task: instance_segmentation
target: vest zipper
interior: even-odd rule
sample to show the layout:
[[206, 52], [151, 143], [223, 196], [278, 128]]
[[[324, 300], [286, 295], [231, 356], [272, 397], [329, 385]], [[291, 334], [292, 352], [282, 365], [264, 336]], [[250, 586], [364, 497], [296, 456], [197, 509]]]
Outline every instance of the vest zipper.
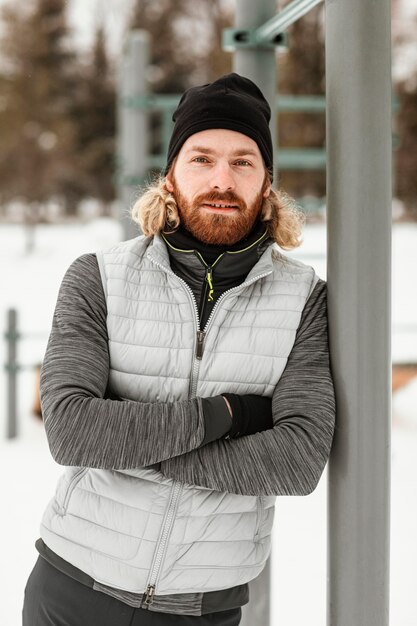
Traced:
[[[156, 592], [156, 586], [166, 550], [169, 535], [173, 525], [175, 512], [182, 488], [182, 483], [175, 482], [172, 488], [171, 495], [159, 542], [156, 548], [154, 560], [148, 580], [148, 584], [144, 594], [143, 603], [148, 610], [154, 600]], [[197, 324], [197, 346], [196, 353], [199, 349], [200, 343], [204, 341], [204, 333], [200, 331], [198, 307], [193, 292], [185, 281], [168, 268], [149, 256], [152, 262], [164, 271], [172, 275], [183, 284], [188, 294], [190, 295], [194, 310]], [[198, 376], [199, 364], [199, 360], [195, 359], [194, 360], [191, 378], [190, 393], [190, 398], [195, 397]]]
[[[214, 313], [218, 307], [219, 303], [223, 300], [226, 295], [239, 288], [248, 286], [254, 282], [271, 274], [272, 270], [254, 277], [249, 280], [227, 290], [222, 294], [215, 304], [202, 331], [200, 328], [200, 320], [197, 303], [193, 293], [187, 283], [170, 269], [168, 268], [149, 256], [148, 258], [164, 271], [172, 275], [182, 283], [190, 296], [193, 304], [197, 322], [196, 345], [196, 349], [195, 351], [197, 363], [194, 364], [193, 371], [193, 380], [195, 377], [196, 369], [198, 374], [199, 362], [202, 358], [204, 350], [204, 340]], [[220, 259], [224, 253], [218, 257], [211, 267], [212, 268]], [[196, 397], [193, 394], [193, 389], [194, 385], [192, 383], [191, 388], [192, 390], [191, 397]], [[208, 267], [204, 260], [202, 258], [204, 264]]]
[[154, 259], [149, 255], [150, 260], [164, 271], [173, 276], [183, 284], [191, 299], [194, 309], [197, 326], [196, 339], [196, 347], [194, 351], [195, 356], [191, 375], [190, 392], [190, 399], [195, 397], [196, 391], [199, 367], [203, 352], [203, 347], [205, 332], [200, 330], [200, 321], [197, 303], [194, 295], [191, 289], [185, 281], [171, 270]]
[[192, 302], [196, 317], [197, 323], [197, 327], [199, 330], [199, 316], [197, 302], [193, 293], [188, 284], [180, 277], [173, 271], [157, 261], [151, 256], [149, 255], [149, 259], [156, 265], [164, 271], [169, 274], [173, 276], [182, 283], [185, 287], [187, 292], [191, 297]]
[[244, 282], [237, 286], [229, 289], [224, 292], [217, 301], [214, 306], [207, 321], [203, 331], [197, 331], [197, 343], [196, 358], [199, 362], [202, 358], [204, 350], [204, 340], [208, 330], [211, 321], [215, 312], [218, 307], [219, 303], [223, 300], [226, 295], [235, 290], [239, 288], [248, 286], [257, 280], [266, 277], [272, 272], [270, 271], [260, 275], [254, 277], [248, 281]]
[[[150, 605], [153, 603], [156, 592], [156, 586], [163, 561], [166, 551], [167, 544], [174, 520], [175, 512], [182, 489], [182, 483], [174, 482], [171, 493], [166, 515], [164, 520], [160, 538], [156, 548], [154, 560], [148, 580], [148, 584], [144, 596], [143, 601], [145, 608], [149, 609]], [[273, 272], [269, 271], [224, 292], [214, 306], [207, 321], [203, 331], [200, 328], [200, 322], [197, 303], [192, 291], [186, 282], [165, 266], [149, 256], [148, 258], [164, 271], [174, 276], [184, 284], [187, 292], [191, 297], [195, 312], [197, 324], [197, 334], [196, 357], [193, 364], [191, 384], [190, 398], [196, 398], [198, 376], [203, 350], [204, 339], [211, 321], [219, 303], [224, 299], [225, 295], [237, 289], [251, 284], [257, 280], [266, 276]], [[221, 258], [219, 256], [215, 263]]]
[[227, 290], [221, 295], [215, 304], [212, 310], [204, 328], [203, 335], [205, 336], [207, 332], [214, 314], [217, 309], [220, 302], [224, 300], [225, 296], [238, 289], [248, 286], [254, 282], [258, 280], [267, 276], [273, 272], [271, 270], [263, 274], [252, 277], [249, 281], [245, 281], [239, 285], [238, 285]]
[[[214, 262], [210, 265], [207, 264], [202, 256], [198, 251], [196, 254], [205, 268], [206, 268], [204, 280], [204, 287], [200, 302], [200, 310], [199, 319], [203, 319], [205, 307], [207, 302], [212, 302], [214, 293], [213, 278], [213, 269], [225, 254], [225, 253], [220, 254]], [[201, 344], [200, 351], [197, 347], [197, 358], [202, 359], [202, 342]]]
[[197, 341], [196, 358], [200, 360], [202, 360], [201, 359], [203, 355], [203, 348], [204, 344], [205, 332], [203, 331], [197, 331]]
[[155, 552], [154, 560], [150, 574], [147, 588], [145, 592], [143, 601], [147, 608], [153, 603], [161, 567], [163, 563], [166, 552], [168, 541], [172, 528], [175, 517], [175, 513], [182, 489], [182, 483], [178, 482], [175, 482], [172, 487], [170, 497], [159, 540]]

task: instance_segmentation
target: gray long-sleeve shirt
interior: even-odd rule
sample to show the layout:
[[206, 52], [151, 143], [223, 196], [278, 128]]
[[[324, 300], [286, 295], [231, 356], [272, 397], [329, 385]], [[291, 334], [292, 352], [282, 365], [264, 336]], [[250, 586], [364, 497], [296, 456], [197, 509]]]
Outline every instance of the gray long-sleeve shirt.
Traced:
[[42, 405], [48, 439], [52, 455], [60, 464], [96, 467], [106, 469], [127, 469], [160, 463], [160, 471], [167, 477], [217, 490], [248, 495], [274, 494], [306, 494], [315, 488], [329, 454], [334, 426], [335, 406], [328, 351], [325, 282], [319, 281], [305, 306], [295, 342], [285, 370], [273, 394], [272, 405], [274, 428], [257, 434], [232, 440], [218, 440], [224, 431], [213, 432], [207, 437], [208, 427], [200, 398], [170, 403], [145, 403], [106, 398], [109, 361], [105, 298], [95, 255], [89, 254], [78, 258], [68, 270], [61, 285], [41, 377]]

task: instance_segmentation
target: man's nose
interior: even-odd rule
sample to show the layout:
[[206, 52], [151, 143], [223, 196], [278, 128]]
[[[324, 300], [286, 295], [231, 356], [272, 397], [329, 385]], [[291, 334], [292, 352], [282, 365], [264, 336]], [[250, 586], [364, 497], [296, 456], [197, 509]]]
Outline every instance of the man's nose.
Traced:
[[235, 186], [235, 183], [232, 170], [229, 164], [218, 163], [212, 172], [211, 185], [211, 189], [223, 192], [226, 191], [234, 190]]

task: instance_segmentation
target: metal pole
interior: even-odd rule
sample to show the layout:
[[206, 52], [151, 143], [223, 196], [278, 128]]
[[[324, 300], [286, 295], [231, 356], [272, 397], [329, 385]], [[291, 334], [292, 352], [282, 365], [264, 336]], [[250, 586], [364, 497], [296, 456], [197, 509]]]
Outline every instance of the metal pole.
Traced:
[[[277, 69], [274, 49], [258, 48], [249, 49], [238, 49], [234, 51], [233, 66], [234, 71], [254, 81], [264, 94], [270, 105], [272, 114], [270, 125], [274, 146], [277, 142], [277, 116], [275, 107], [277, 86]], [[253, 626], [257, 624], [264, 626], [269, 626], [270, 622], [270, 566], [269, 561], [261, 574], [249, 584], [251, 602], [243, 608], [241, 626]], [[276, 0], [237, 0], [235, 16], [235, 28], [250, 29], [258, 27], [275, 15], [276, 11]]]
[[7, 358], [6, 365], [7, 387], [7, 425], [6, 438], [11, 439], [17, 437], [17, 341], [18, 337], [17, 330], [17, 312], [14, 308], [7, 311], [7, 328], [5, 336], [7, 345]]
[[[250, 79], [257, 84], [270, 104], [272, 114], [270, 125], [274, 146], [277, 142], [277, 114], [276, 110], [277, 68], [274, 48], [267, 48], [257, 47], [248, 49], [239, 48], [234, 52], [233, 61], [233, 71]], [[276, 0], [237, 0], [235, 16], [235, 29], [255, 29], [264, 23], [276, 14]]]
[[274, 17], [257, 29], [256, 38], [259, 42], [264, 41], [270, 41], [279, 33], [284, 31], [296, 21], [302, 17], [317, 5], [324, 1], [322, 0], [293, 0], [288, 4]]
[[147, 95], [147, 81], [146, 74], [149, 64], [150, 36], [146, 31], [136, 30], [129, 34], [124, 51], [120, 69], [118, 91], [118, 165], [119, 195], [121, 207], [121, 218], [126, 240], [140, 234], [137, 225], [130, 219], [130, 209], [138, 194], [139, 188], [144, 183], [148, 168], [147, 164], [149, 145], [148, 112], [143, 108], [133, 106], [133, 99]]
[[330, 343], [337, 402], [337, 428], [329, 467], [328, 626], [386, 626], [389, 622], [389, 516], [390, 494], [390, 331], [391, 185], [391, 65], [390, 0], [352, 0], [348, 1], [326, 0], [327, 155], [328, 237], [328, 298]]

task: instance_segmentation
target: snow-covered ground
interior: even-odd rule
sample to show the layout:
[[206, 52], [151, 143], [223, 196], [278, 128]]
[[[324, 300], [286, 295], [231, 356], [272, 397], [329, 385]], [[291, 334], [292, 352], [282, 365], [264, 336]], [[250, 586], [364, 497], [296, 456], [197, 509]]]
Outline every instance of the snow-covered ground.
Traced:
[[[0, 568], [0, 626], [19, 626], [25, 582], [36, 558], [34, 546], [42, 513], [52, 494], [61, 469], [50, 457], [42, 426], [31, 414], [35, 385], [34, 370], [26, 369], [19, 376], [19, 438], [12, 442], [5, 441], [5, 393], [4, 376], [0, 376], [0, 492], [2, 500], [0, 535], [2, 539], [2, 562]], [[110, 245], [123, 237], [116, 221], [101, 219], [85, 225], [41, 226], [36, 230], [34, 254], [25, 255], [25, 236], [21, 226], [0, 225], [0, 280], [1, 286], [0, 323], [4, 329], [5, 310], [13, 305], [19, 312], [19, 326], [22, 332], [36, 336], [25, 338], [18, 347], [20, 363], [33, 364], [42, 360], [59, 285], [66, 268], [78, 255]], [[277, 505], [272, 562], [272, 626], [324, 626], [326, 622], [326, 480], [324, 476], [316, 492], [305, 498], [280, 498]], [[415, 590], [415, 565], [417, 561], [417, 380], [394, 395], [393, 406], [396, 426], [393, 431], [392, 482], [391, 626], [412, 626], [416, 623], [417, 597]], [[417, 334], [409, 328], [417, 323], [417, 291], [410, 288], [417, 280], [417, 225], [401, 224], [393, 228], [393, 347], [396, 360], [417, 361]], [[311, 225], [306, 228], [304, 244], [297, 255], [314, 266], [319, 274], [325, 279], [325, 240], [325, 226]], [[0, 345], [0, 362], [5, 363], [4, 345]]]

